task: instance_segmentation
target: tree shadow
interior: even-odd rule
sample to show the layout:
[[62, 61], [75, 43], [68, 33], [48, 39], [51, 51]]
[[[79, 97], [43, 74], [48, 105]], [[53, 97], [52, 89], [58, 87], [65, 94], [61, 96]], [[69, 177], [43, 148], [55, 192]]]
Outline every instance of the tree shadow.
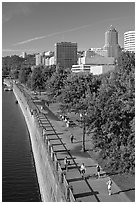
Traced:
[[115, 195], [119, 194], [123, 192], [126, 192], [131, 191], [136, 189], [134, 188], [129, 188], [131, 189], [122, 190], [112, 194]]
[[80, 181], [84, 179], [81, 177], [77, 177], [79, 178], [75, 178], [67, 179], [67, 180], [69, 183], [72, 182]]
[[93, 175], [88, 175], [84, 178], [89, 179], [97, 179], [99, 177], [95, 174], [91, 174]]
[[106, 176], [111, 176], [118, 175], [120, 173], [118, 172], [107, 172], [103, 174], [106, 174]]
[[96, 165], [86, 165], [86, 168], [91, 167], [96, 167]]
[[74, 194], [75, 199], [76, 198], [80, 198], [90, 196], [92, 196], [100, 193], [98, 191], [94, 191], [92, 192], [88, 192], [76, 194]]
[[37, 105], [42, 105], [43, 106], [43, 110], [47, 111], [46, 116], [47, 116], [51, 119], [56, 121], [60, 121], [58, 117], [47, 107], [49, 106], [44, 104], [46, 103], [47, 105], [48, 101], [47, 100], [43, 100], [43, 98], [41, 101], [37, 102], [34, 103]]
[[90, 156], [87, 152], [87, 151], [84, 152], [80, 149], [82, 149], [81, 145], [78, 145], [76, 146], [72, 149], [70, 151], [71, 154], [75, 156], [80, 156], [86, 158], [90, 158]]

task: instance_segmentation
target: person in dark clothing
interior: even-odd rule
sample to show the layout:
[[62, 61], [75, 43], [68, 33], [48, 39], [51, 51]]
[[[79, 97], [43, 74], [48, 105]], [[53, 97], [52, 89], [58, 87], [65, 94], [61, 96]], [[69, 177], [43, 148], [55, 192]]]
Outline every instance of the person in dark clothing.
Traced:
[[97, 164], [96, 168], [97, 172], [98, 178], [100, 178], [100, 166]]
[[64, 159], [64, 164], [66, 171], [68, 167], [68, 158], [66, 156]]
[[73, 143], [74, 139], [74, 137], [72, 133], [70, 137], [71, 143]]

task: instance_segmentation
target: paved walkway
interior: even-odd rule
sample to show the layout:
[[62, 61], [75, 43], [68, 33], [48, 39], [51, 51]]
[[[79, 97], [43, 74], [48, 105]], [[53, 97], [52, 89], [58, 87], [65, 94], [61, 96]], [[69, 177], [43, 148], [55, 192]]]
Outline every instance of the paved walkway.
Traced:
[[[75, 165], [73, 161], [73, 160], [70, 159], [70, 164], [66, 173], [66, 178], [68, 182], [73, 188], [73, 193], [75, 198], [77, 202], [130, 202], [130, 201], [124, 192], [122, 192], [120, 188], [113, 182], [112, 189], [112, 194], [110, 197], [108, 194], [107, 188], [107, 184], [106, 184], [109, 178], [101, 169], [101, 178], [98, 179], [96, 175], [96, 161], [93, 160], [88, 152], [82, 152], [81, 149], [81, 139], [82, 131], [80, 127], [71, 127], [67, 128], [65, 122], [61, 121], [47, 106], [44, 106], [42, 111], [41, 112], [46, 115], [46, 116], [50, 121], [52, 125], [58, 134], [66, 148], [67, 148], [74, 159], [75, 161]], [[63, 166], [64, 164], [63, 160], [67, 154], [67, 153], [60, 145], [60, 143], [50, 131], [52, 131], [49, 125], [49, 131], [48, 129], [48, 125], [46, 128], [49, 132], [49, 135], [52, 135], [51, 140], [55, 151], [58, 152], [58, 158], [60, 162], [60, 165]], [[82, 179], [79, 169], [82, 163], [86, 164], [85, 165], [86, 169], [85, 179]], [[74, 143], [70, 143], [70, 136], [72, 132], [74, 135], [74, 132], [77, 132], [77, 136], [75, 133], [75, 138]], [[40, 109], [42, 102], [38, 101], [34, 102], [39, 108]], [[87, 142], [86, 140], [86, 147], [87, 147], [91, 145], [88, 140]], [[40, 119], [43, 120], [43, 124], [47, 122], [42, 118]], [[74, 128], [77, 128], [77, 131], [74, 130]]]

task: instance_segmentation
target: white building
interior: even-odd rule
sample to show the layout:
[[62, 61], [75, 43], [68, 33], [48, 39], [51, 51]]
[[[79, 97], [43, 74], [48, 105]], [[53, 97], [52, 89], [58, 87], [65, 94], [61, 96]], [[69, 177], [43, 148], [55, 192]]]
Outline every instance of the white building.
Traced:
[[55, 63], [55, 57], [53, 56], [49, 58], [49, 65], [54, 65]]
[[85, 56], [80, 58], [79, 60], [79, 64], [91, 64], [89, 65], [97, 64], [95, 65], [99, 64], [98, 65], [102, 64], [100, 65], [105, 64], [111, 64], [111, 65], [115, 63], [115, 58], [113, 57], [107, 57], [101, 56], [98, 54], [94, 53], [94, 55], [90, 56], [89, 57], [89, 53], [88, 55], [87, 52]]
[[45, 65], [48, 66], [49, 66], [49, 58], [45, 58]]
[[26, 52], [22, 52], [22, 57], [25, 58], [26, 58], [27, 54]]
[[72, 65], [72, 67], [71, 71], [74, 73], [84, 72], [89, 73], [91, 72], [91, 65], [79, 64], [77, 65]]
[[108, 64], [104, 65], [103, 64], [101, 65], [93, 65], [81, 64], [79, 65], [73, 65], [71, 71], [74, 73], [82, 73], [80, 72], [87, 73], [93, 73], [93, 75], [98, 75], [106, 73], [110, 71], [113, 71], [115, 69], [115, 65], [106, 65]]
[[40, 54], [36, 54], [36, 65], [42, 65], [43, 61], [43, 57], [42, 53]]
[[107, 57], [108, 53], [108, 51], [103, 49], [104, 48], [91, 48], [91, 51], [93, 51], [97, 54], [99, 54], [99, 55]]
[[98, 54], [97, 54], [90, 50], [89, 52], [89, 50], [85, 52], [83, 57], [79, 58], [78, 65], [72, 65], [72, 67], [71, 71], [75, 73], [83, 72], [88, 73], [93, 73], [94, 75], [98, 74], [102, 74], [112, 70], [114, 70], [115, 66], [115, 58], [113, 57], [107, 57], [101, 56]]
[[127, 51], [135, 52], [135, 31], [127, 31], [129, 32], [125, 32], [124, 35], [124, 50]]

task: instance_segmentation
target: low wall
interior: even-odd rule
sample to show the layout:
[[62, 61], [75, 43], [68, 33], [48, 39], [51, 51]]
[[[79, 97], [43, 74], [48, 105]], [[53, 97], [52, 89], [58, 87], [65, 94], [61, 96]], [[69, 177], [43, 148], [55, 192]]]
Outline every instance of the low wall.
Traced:
[[33, 114], [32, 115], [32, 110], [34, 107], [34, 105], [30, 98], [25, 98], [23, 90], [19, 89], [16, 84], [13, 84], [13, 91], [18, 102], [24, 115], [28, 128], [30, 135], [31, 144], [35, 163], [38, 181], [39, 184], [42, 201], [47, 202], [66, 202], [66, 199], [64, 193], [62, 192], [60, 184], [57, 178], [56, 179], [55, 171], [52, 164], [51, 159], [49, 156], [48, 149], [45, 144], [43, 138], [43, 130], [40, 126], [38, 122], [37, 115]]

